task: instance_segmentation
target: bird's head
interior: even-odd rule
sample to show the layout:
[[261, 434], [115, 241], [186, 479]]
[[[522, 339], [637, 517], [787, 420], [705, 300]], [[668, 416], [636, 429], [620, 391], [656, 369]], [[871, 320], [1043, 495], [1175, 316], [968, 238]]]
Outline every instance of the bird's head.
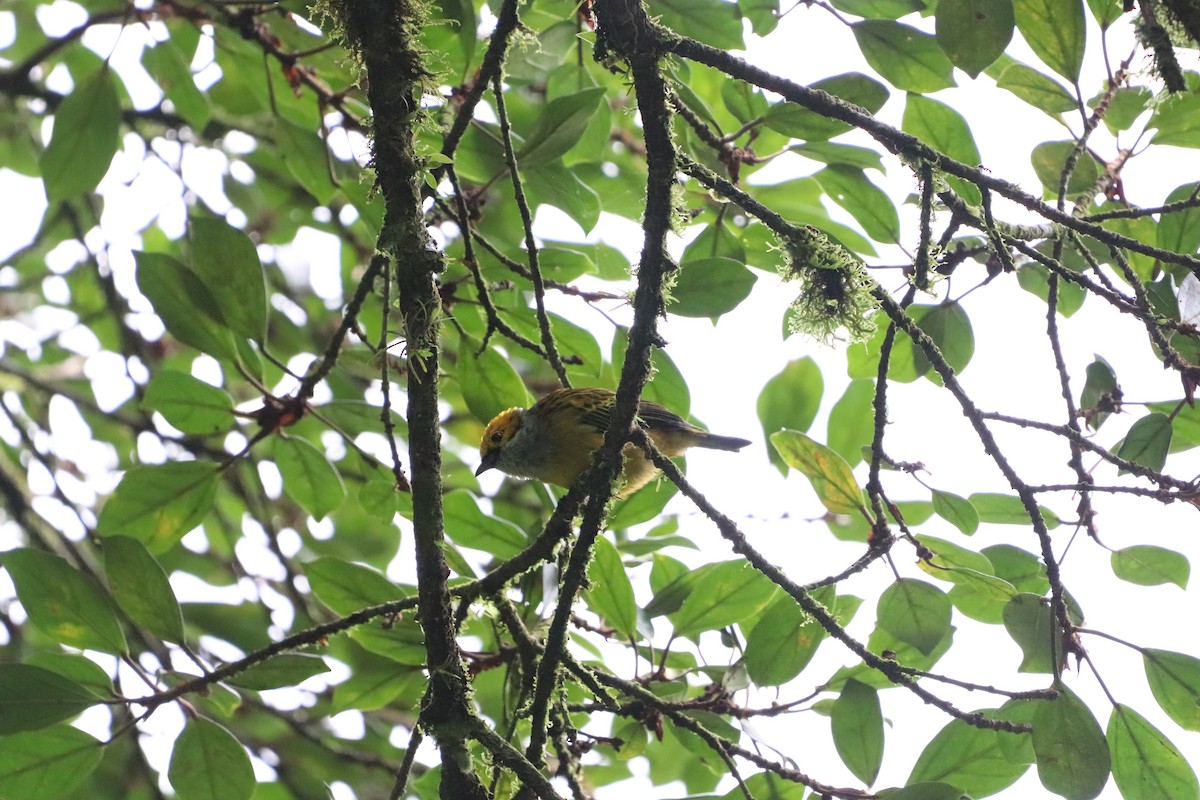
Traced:
[[497, 466], [502, 450], [521, 428], [525, 411], [519, 408], [511, 408], [497, 415], [488, 423], [481, 440], [480, 447], [481, 463], [475, 474], [478, 476], [484, 472]]

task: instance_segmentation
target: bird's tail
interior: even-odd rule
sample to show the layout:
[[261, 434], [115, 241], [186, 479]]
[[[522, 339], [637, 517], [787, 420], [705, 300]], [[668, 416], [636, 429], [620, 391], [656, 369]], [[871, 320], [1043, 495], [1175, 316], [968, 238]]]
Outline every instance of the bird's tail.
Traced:
[[709, 433], [705, 433], [695, 445], [699, 447], [713, 449], [729, 451], [737, 451], [751, 443], [751, 441], [735, 437], [722, 436]]

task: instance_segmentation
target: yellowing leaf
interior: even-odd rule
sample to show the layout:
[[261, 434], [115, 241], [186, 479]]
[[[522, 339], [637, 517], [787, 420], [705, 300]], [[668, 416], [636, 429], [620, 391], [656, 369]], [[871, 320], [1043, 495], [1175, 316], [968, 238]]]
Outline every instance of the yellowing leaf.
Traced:
[[771, 435], [770, 440], [786, 464], [808, 477], [820, 500], [831, 513], [840, 514], [866, 513], [862, 492], [848, 464], [839, 454], [798, 431], [784, 430]]

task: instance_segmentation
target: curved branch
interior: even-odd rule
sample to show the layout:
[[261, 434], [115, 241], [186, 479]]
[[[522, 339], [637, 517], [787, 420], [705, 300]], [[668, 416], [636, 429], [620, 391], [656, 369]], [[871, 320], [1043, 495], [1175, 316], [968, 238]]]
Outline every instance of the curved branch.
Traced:
[[776, 93], [823, 116], [845, 122], [868, 133], [890, 151], [920, 161], [928, 161], [941, 171], [969, 181], [982, 189], [989, 189], [1053, 222], [1088, 235], [1108, 244], [1186, 267], [1200, 276], [1200, 258], [1147, 245], [1133, 238], [1108, 230], [1050, 206], [1011, 183], [996, 178], [985, 170], [961, 163], [928, 146], [916, 137], [885, 124], [863, 109], [825, 93], [772, 74], [720, 50], [684, 37], [662, 37], [658, 43], [670, 52], [714, 68], [732, 77]]
[[1030, 730], [1028, 725], [990, 718], [979, 712], [965, 712], [920, 686], [909, 669], [894, 660], [884, 658], [871, 652], [862, 643], [851, 637], [822, 604], [813, 599], [806, 589], [788, 578], [782, 570], [753, 548], [734, 522], [718, 510], [688, 482], [675, 464], [655, 448], [643, 430], [634, 431], [634, 441], [663, 473], [665, 477], [677, 485], [681, 493], [693, 502], [717, 527], [723, 538], [756, 569], [781, 588], [832, 637], [840, 641], [869, 667], [881, 673], [893, 683], [907, 688], [927, 703], [933, 705], [953, 717], [976, 727], [1020, 733]]

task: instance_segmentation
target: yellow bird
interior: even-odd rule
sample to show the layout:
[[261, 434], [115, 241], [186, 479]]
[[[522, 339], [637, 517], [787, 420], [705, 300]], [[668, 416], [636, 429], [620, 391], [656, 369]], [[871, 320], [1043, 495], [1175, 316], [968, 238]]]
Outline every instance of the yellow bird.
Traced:
[[[531, 478], [568, 488], [591, 463], [592, 454], [602, 443], [615, 399], [614, 392], [599, 388], [555, 389], [528, 409], [512, 408], [502, 412], [489, 422], [480, 443], [481, 463], [475, 475], [494, 468], [513, 476]], [[641, 400], [636, 421], [662, 453], [672, 457], [681, 455], [691, 447], [736, 451], [749, 444], [748, 440], [711, 434], [689, 423], [660, 404]], [[618, 496], [627, 497], [652, 479], [658, 470], [633, 443], [624, 447], [624, 464]]]

